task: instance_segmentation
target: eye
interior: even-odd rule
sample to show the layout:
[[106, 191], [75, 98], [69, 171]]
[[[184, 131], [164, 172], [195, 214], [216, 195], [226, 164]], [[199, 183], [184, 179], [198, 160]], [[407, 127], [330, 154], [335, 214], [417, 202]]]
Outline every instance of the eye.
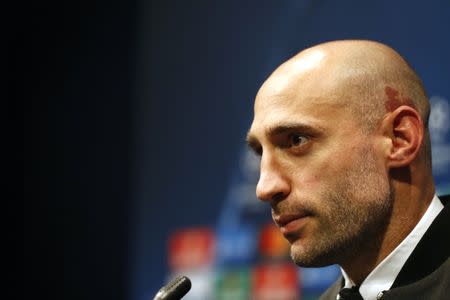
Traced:
[[262, 148], [263, 147], [259, 146], [254, 149], [253, 150], [254, 153], [259, 157], [261, 157], [263, 152]]
[[261, 155], [262, 157], [262, 151], [263, 153], [262, 147], [261, 145], [254, 143], [249, 143], [248, 145], [250, 152], [251, 152], [255, 155], [260, 157]]
[[289, 137], [289, 146], [294, 147], [299, 146], [305, 143], [309, 140], [308, 137], [305, 136], [300, 134], [290, 134]]

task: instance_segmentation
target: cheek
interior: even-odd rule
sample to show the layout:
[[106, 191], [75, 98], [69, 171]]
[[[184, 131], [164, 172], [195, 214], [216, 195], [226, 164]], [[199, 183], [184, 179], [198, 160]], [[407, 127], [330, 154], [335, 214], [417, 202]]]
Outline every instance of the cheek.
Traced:
[[326, 189], [328, 186], [340, 181], [345, 174], [351, 169], [354, 162], [352, 158], [354, 154], [359, 152], [357, 146], [345, 147], [347, 148], [342, 147], [340, 152], [339, 149], [328, 150], [309, 158], [306, 163], [302, 163], [303, 167], [297, 169], [294, 176], [297, 185], [303, 192], [308, 191], [312, 192]]
[[295, 187], [303, 194], [313, 194], [316, 192], [327, 183], [330, 176], [330, 168], [324, 163], [317, 163], [309, 162], [308, 164], [304, 164], [303, 168], [298, 168], [293, 175]]
[[320, 185], [320, 184], [323, 179], [323, 177], [319, 175], [323, 173], [317, 170], [314, 171], [309, 172], [305, 172], [305, 174], [303, 174], [303, 182], [306, 188], [311, 189], [317, 189]]

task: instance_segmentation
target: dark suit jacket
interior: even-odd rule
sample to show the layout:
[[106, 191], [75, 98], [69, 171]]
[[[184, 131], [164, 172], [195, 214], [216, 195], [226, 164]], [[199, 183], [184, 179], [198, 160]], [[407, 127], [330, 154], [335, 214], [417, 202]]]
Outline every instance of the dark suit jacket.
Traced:
[[[390, 289], [384, 292], [381, 299], [385, 300], [394, 299], [450, 299], [450, 202], [450, 195], [439, 197], [445, 206], [433, 222], [412, 253], [401, 270]], [[341, 277], [321, 296], [320, 300], [335, 300], [338, 293], [343, 285], [343, 278]]]

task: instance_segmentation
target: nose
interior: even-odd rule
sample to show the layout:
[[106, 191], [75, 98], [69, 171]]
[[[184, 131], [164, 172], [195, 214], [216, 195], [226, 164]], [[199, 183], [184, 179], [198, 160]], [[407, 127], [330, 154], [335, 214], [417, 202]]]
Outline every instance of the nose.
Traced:
[[283, 167], [279, 164], [277, 162], [273, 156], [266, 155], [265, 152], [261, 158], [260, 173], [260, 177], [256, 189], [256, 195], [261, 201], [268, 202], [281, 201], [289, 195], [290, 191], [290, 186], [289, 182], [285, 176], [286, 176], [283, 172]]

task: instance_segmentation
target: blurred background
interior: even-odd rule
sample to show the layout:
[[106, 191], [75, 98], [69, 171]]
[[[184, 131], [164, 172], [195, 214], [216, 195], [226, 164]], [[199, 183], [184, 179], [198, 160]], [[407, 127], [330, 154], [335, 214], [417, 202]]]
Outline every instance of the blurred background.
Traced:
[[93, 0], [88, 2], [66, 1], [62, 3], [37, 2], [20, 7], [9, 43], [14, 49], [8, 62], [14, 69], [13, 91], [23, 99], [24, 129], [24, 284], [18, 287], [26, 296], [53, 299], [117, 299], [148, 300], [172, 276], [179, 273], [191, 276], [194, 288], [188, 295], [190, 299], [315, 299], [340, 273], [336, 266], [320, 269], [299, 269], [290, 264], [284, 241], [272, 227], [269, 208], [255, 200], [254, 189], [258, 174], [258, 163], [245, 147], [244, 139], [252, 118], [253, 99], [259, 87], [274, 68], [304, 48], [333, 39], [371, 39], [387, 43], [405, 56], [422, 78], [432, 102], [430, 124], [433, 146], [433, 170], [440, 195], [450, 191], [450, 103], [450, 38], [450, 5], [448, 1], [331, 1], [309, 0], [287, 1], [191, 1]]

